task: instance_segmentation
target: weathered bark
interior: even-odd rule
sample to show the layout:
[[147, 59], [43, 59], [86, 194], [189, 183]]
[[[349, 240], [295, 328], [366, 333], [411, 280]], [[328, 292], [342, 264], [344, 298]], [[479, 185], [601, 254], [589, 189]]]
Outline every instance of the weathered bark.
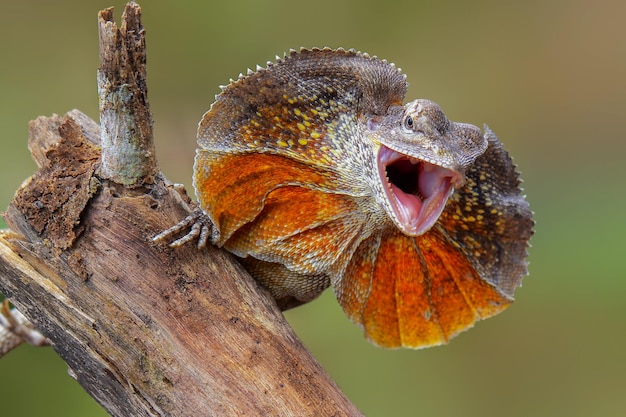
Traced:
[[[29, 146], [40, 170], [20, 187], [4, 216], [11, 230], [0, 233], [0, 290], [45, 335], [85, 389], [113, 415], [281, 415], [285, 416], [361, 415], [298, 340], [270, 296], [225, 252], [211, 246], [201, 251], [192, 245], [174, 249], [151, 242], [152, 237], [186, 217], [194, 203], [157, 173], [150, 132], [130, 147], [115, 140], [100, 144], [99, 126], [76, 110], [65, 115], [31, 121]], [[133, 133], [152, 123], [146, 100], [136, 100], [137, 93], [146, 98], [146, 82], [116, 84], [129, 91], [114, 117], [102, 117], [103, 129], [113, 132], [121, 119]], [[102, 154], [112, 150], [122, 153], [120, 160], [140, 167], [120, 175], [115, 163], [103, 170]], [[144, 34], [139, 21], [121, 25], [135, 29], [117, 32], [121, 37]], [[139, 19], [141, 9], [134, 3], [129, 3], [123, 19]], [[100, 25], [116, 31], [109, 10], [101, 13]], [[128, 62], [137, 62], [137, 56], [126, 59], [103, 59], [111, 65], [123, 66]], [[126, 52], [145, 54], [142, 40]], [[101, 69], [105, 74], [125, 74], [125, 70]], [[114, 50], [126, 41], [106, 43]], [[139, 157], [127, 156], [124, 147]]]
[[158, 173], [153, 138], [153, 122], [149, 107], [147, 95], [147, 76], [145, 42], [145, 32], [141, 22], [141, 12], [139, 6], [126, 8], [119, 31], [113, 19], [113, 8], [103, 10], [99, 15], [100, 65], [97, 74], [100, 105], [101, 134], [103, 151], [100, 172], [100, 176], [125, 185], [138, 185], [142, 182], [150, 184], [154, 182]]

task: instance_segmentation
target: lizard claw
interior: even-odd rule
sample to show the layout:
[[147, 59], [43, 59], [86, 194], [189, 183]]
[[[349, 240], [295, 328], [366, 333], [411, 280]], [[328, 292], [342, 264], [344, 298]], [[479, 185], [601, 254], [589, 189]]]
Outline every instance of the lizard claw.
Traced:
[[182, 221], [167, 229], [152, 238], [153, 243], [154, 242], [167, 240], [183, 231], [188, 231], [185, 235], [171, 242], [168, 246], [173, 247], [179, 247], [197, 239], [197, 247], [201, 249], [205, 247], [209, 239], [212, 226], [212, 222], [204, 212], [200, 208], [196, 208], [186, 217]]

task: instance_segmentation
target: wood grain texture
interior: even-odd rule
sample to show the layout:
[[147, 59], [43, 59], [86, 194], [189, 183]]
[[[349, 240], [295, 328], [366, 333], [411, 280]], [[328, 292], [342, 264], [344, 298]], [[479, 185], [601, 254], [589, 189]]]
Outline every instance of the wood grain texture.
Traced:
[[129, 186], [154, 182], [158, 173], [153, 138], [153, 122], [148, 103], [145, 33], [141, 20], [141, 9], [136, 3], [130, 2], [125, 9], [119, 29], [113, 19], [113, 7], [99, 12], [100, 65], [97, 74], [103, 149], [100, 171], [101, 176]]
[[[51, 341], [56, 351], [65, 359], [80, 383], [113, 415], [360, 415], [293, 333], [270, 296], [225, 252], [212, 247], [200, 252], [191, 245], [175, 249], [150, 243], [150, 237], [187, 215], [184, 200], [174, 188], [161, 181], [149, 187], [131, 189], [106, 181], [101, 182], [96, 193], [83, 206], [74, 204], [81, 196], [59, 194], [70, 208], [59, 202], [59, 212], [50, 214], [34, 195], [45, 195], [52, 200], [56, 188], [66, 189], [67, 179], [36, 175], [21, 188], [4, 215], [11, 229], [1, 235], [0, 289]], [[59, 147], [74, 150], [62, 161], [76, 163], [75, 172], [89, 171], [93, 161], [81, 153], [90, 146], [84, 140], [83, 130], [69, 116], [38, 119], [30, 129], [43, 135], [43, 126], [49, 126], [48, 136], [56, 135], [59, 142], [40, 154], [56, 155]], [[38, 233], [23, 212], [26, 207], [40, 207], [40, 217], [30, 211], [31, 218], [47, 217], [43, 234]], [[56, 223], [65, 223], [72, 218], [75, 227], [65, 235], [59, 234]], [[31, 141], [31, 147], [53, 142], [47, 137]], [[51, 193], [37, 194], [32, 191], [43, 189]], [[85, 190], [78, 187], [75, 194], [84, 194]]]
[[[201, 251], [191, 245], [174, 249], [152, 242], [151, 238], [187, 216], [194, 204], [160, 174], [151, 177], [157, 166], [142, 167], [144, 175], [131, 184], [116, 181], [117, 175], [101, 175], [102, 149], [116, 143], [101, 144], [98, 125], [76, 110], [64, 116], [41, 117], [30, 124], [29, 147], [40, 170], [22, 184], [3, 216], [10, 228], [0, 233], [0, 291], [45, 335], [84, 388], [113, 416], [254, 415], [310, 416], [352, 416], [361, 415], [299, 341], [270, 297], [227, 252], [211, 246]], [[120, 105], [116, 111], [132, 113], [132, 119], [146, 124], [151, 116], [132, 105]], [[130, 3], [124, 16], [140, 17], [137, 4]], [[102, 120], [110, 130], [118, 116]], [[109, 60], [110, 65], [124, 65], [129, 60]], [[156, 164], [155, 158], [147, 158], [141, 163]], [[121, 31], [131, 37], [136, 32]]]

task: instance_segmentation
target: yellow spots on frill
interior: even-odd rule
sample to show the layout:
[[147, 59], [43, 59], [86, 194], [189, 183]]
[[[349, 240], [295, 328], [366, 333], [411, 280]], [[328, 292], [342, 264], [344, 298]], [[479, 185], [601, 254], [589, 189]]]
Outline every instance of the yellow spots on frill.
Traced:
[[311, 164], [327, 167], [336, 165], [338, 160], [345, 158], [344, 143], [334, 136], [345, 137], [346, 119], [336, 116], [350, 113], [352, 109], [332, 94], [324, 97], [314, 96], [282, 94], [282, 98], [278, 102], [266, 103], [255, 108], [239, 126], [239, 132], [248, 149], [252, 150], [261, 149], [275, 149], [277, 153], [287, 155], [296, 159], [306, 161]]

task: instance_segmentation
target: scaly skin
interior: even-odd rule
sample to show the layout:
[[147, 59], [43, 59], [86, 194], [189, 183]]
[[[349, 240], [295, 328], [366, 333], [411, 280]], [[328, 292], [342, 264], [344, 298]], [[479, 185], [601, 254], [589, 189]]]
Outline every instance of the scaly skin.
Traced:
[[533, 223], [528, 205], [520, 194], [518, 174], [498, 139], [487, 127], [484, 136], [476, 126], [450, 122], [436, 104], [425, 99], [403, 104], [406, 87], [405, 77], [391, 64], [355, 51], [317, 49], [299, 51], [226, 85], [199, 125], [193, 184], [201, 207], [213, 223], [211, 241], [237, 255], [249, 272], [271, 292], [283, 310], [310, 301], [331, 285], [348, 318], [363, 327], [367, 338], [379, 346], [418, 348], [440, 344], [473, 325], [475, 321], [497, 314], [512, 302], [514, 291], [527, 271], [525, 258]]

